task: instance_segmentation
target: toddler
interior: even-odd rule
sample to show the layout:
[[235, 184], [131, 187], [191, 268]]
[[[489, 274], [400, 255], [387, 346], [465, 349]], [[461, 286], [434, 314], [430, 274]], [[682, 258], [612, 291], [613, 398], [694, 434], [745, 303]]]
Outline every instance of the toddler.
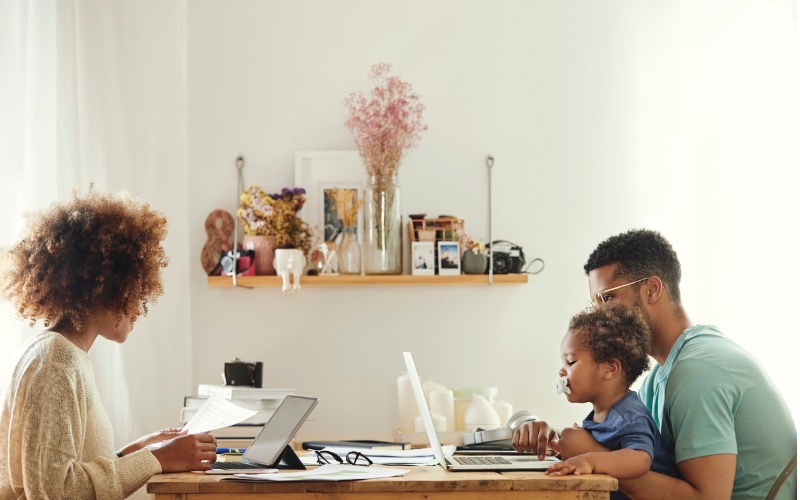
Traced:
[[649, 367], [650, 333], [644, 321], [635, 310], [619, 305], [611, 305], [598, 310], [578, 314], [571, 319], [568, 330], [561, 344], [563, 366], [560, 371], [560, 392], [564, 392], [571, 403], [590, 402], [594, 408], [583, 422], [583, 428], [592, 434], [597, 442], [612, 451], [587, 453], [573, 457], [551, 466], [546, 472], [553, 475], [603, 473], [621, 479], [638, 478], [650, 470], [679, 477], [673, 455], [663, 440], [650, 413], [634, 391], [629, 390], [630, 385]]

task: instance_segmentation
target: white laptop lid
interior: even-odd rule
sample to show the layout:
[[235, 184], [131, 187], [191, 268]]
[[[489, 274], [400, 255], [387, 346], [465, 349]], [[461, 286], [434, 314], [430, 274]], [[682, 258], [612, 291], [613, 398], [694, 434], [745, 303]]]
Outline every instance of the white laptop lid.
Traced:
[[441, 466], [446, 468], [446, 462], [439, 438], [434, 426], [430, 411], [425, 398], [421, 382], [411, 353], [403, 351], [403, 355], [406, 367], [412, 386], [415, 397], [431, 447], [437, 460]]
[[[545, 470], [551, 465], [558, 460], [553, 457], [548, 457], [543, 461], [539, 461], [537, 456], [517, 454], [502, 457], [505, 463], [499, 463], [478, 464], [470, 463], [464, 464], [454, 463], [450, 460], [445, 458], [441, 444], [434, 426], [421, 383], [412, 355], [404, 351], [403, 356], [415, 396], [431, 447], [439, 464], [449, 471], [496, 471], [527, 470]], [[494, 457], [497, 455], [485, 454], [484, 457]], [[473, 454], [473, 458], [478, 457]]]

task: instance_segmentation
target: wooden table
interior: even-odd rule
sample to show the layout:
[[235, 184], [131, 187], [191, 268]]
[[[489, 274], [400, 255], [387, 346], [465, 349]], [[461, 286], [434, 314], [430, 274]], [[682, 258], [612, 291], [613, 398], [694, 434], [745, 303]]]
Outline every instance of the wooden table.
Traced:
[[147, 484], [147, 492], [155, 495], [155, 500], [231, 500], [238, 499], [301, 500], [305, 499], [364, 500], [420, 499], [431, 500], [441, 499], [454, 500], [523, 499], [609, 499], [609, 491], [617, 491], [618, 481], [606, 475], [547, 476], [542, 472], [446, 472], [440, 467], [409, 467], [410, 471], [405, 476], [358, 481], [330, 482], [272, 482], [248, 483], [221, 481], [222, 476], [188, 473], [163, 474], [155, 475]]

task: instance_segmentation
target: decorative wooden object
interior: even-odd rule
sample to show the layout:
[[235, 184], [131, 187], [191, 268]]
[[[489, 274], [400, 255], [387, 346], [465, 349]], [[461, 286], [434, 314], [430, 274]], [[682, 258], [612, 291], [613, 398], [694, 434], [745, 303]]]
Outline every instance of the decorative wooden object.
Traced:
[[410, 220], [408, 224], [409, 236], [409, 241], [458, 241], [459, 235], [463, 233], [464, 227], [464, 221], [455, 217], [445, 216], [441, 216], [436, 219], [427, 219], [415, 218]]
[[207, 240], [202, 248], [201, 257], [201, 262], [206, 274], [210, 273], [218, 264], [223, 253], [231, 250], [231, 243], [234, 230], [234, 221], [232, 215], [228, 212], [222, 209], [216, 209], [209, 214], [205, 222], [205, 228], [207, 235]]

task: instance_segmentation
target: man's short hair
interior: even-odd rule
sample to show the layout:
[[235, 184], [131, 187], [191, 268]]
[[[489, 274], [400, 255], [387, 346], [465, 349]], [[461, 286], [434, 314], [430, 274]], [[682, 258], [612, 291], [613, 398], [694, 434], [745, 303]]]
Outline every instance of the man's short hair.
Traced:
[[659, 277], [666, 286], [674, 304], [680, 304], [680, 293], [679, 286], [681, 275], [681, 267], [676, 253], [669, 242], [659, 232], [643, 229], [626, 232], [609, 238], [599, 244], [589, 257], [584, 267], [587, 276], [592, 270], [611, 264], [617, 264], [615, 277], [623, 277], [632, 281], [653, 276]]

